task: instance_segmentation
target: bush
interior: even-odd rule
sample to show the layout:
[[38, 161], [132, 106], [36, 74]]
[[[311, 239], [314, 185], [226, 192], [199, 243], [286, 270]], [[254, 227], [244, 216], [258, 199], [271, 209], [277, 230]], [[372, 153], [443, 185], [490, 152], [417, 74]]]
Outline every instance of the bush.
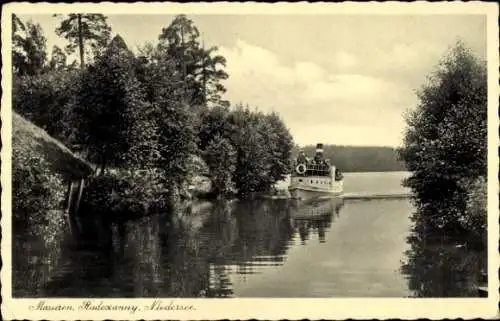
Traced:
[[65, 186], [60, 176], [50, 171], [45, 159], [26, 153], [21, 153], [14, 148], [13, 156], [12, 181], [12, 216], [14, 223], [28, 224], [29, 225], [46, 223], [46, 217], [48, 212], [57, 209], [62, 209], [65, 195]]
[[169, 204], [169, 190], [161, 183], [164, 173], [159, 170], [145, 170], [143, 171], [121, 171], [109, 173], [91, 178], [87, 183], [84, 194], [82, 198], [82, 210], [91, 211], [91, 212], [114, 217], [125, 216], [143, 216], [166, 209]]

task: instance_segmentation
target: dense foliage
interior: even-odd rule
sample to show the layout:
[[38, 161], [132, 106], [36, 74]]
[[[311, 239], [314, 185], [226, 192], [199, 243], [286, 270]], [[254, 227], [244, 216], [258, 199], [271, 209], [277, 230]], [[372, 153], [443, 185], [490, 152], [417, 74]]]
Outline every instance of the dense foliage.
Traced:
[[214, 136], [205, 151], [204, 156], [208, 160], [208, 164], [212, 178], [213, 192], [217, 195], [230, 195], [233, 191], [233, 185], [232, 176], [235, 169], [236, 157], [236, 153], [230, 142], [226, 139], [219, 136]]
[[34, 126], [28, 126], [31, 124], [17, 115], [13, 116], [12, 183], [12, 218], [15, 227], [29, 227], [47, 223], [49, 219], [55, 224], [61, 223], [62, 217], [60, 214], [58, 219], [49, 217], [54, 209], [62, 209], [66, 190], [66, 186], [63, 181], [63, 177], [52, 170], [53, 167], [49, 159], [42, 153], [40, 153], [40, 146], [46, 144], [45, 137], [40, 133], [40, 129]]
[[[217, 47], [205, 48], [197, 28], [186, 16], [180, 15], [161, 31], [156, 44], [147, 44], [134, 54], [119, 35], [112, 37], [105, 15], [76, 13], [64, 16], [55, 33], [69, 40], [65, 52], [55, 45], [49, 58], [41, 27], [30, 22], [25, 23], [15, 16], [13, 20], [13, 109], [96, 165], [96, 175], [88, 182], [82, 205], [91, 211], [108, 210], [112, 213], [133, 213], [142, 215], [154, 208], [165, 208], [164, 201], [187, 197], [187, 192], [201, 176], [211, 179], [212, 195], [226, 197], [237, 193], [241, 196], [268, 190], [289, 172], [291, 151], [293, 143], [290, 133], [278, 115], [255, 112], [241, 106], [232, 107], [223, 98], [225, 89], [221, 82], [229, 76], [224, 70], [226, 59], [217, 54]], [[48, 182], [44, 187], [50, 190], [59, 183]], [[29, 192], [18, 182], [19, 193]], [[70, 61], [75, 53], [79, 56], [79, 63]], [[19, 178], [29, 174], [18, 172]]]
[[79, 73], [73, 69], [68, 69], [59, 71], [49, 70], [46, 72], [32, 76], [20, 76], [15, 74], [13, 78], [13, 109], [37, 125], [45, 130], [52, 136], [61, 140], [67, 144], [71, 141], [68, 139], [69, 131], [72, 125], [68, 120], [71, 110], [75, 104], [80, 81]]
[[121, 37], [116, 36], [103, 54], [96, 59], [96, 63], [81, 73], [81, 83], [75, 105], [72, 110], [72, 117], [71, 121], [76, 131], [73, 135], [75, 142], [85, 147], [92, 160], [100, 165], [102, 173], [107, 165], [115, 166], [124, 165], [126, 156], [129, 150], [128, 137], [134, 122], [129, 116], [133, 113], [142, 113], [147, 107], [138, 81], [135, 76], [134, 69], [134, 56], [128, 49]]
[[[397, 149], [390, 147], [347, 146], [329, 145], [324, 145], [324, 153], [325, 157], [330, 159], [335, 166], [344, 172], [372, 172], [395, 171], [405, 171], [406, 169], [403, 162], [398, 159]], [[310, 157], [314, 156], [316, 145], [310, 145], [300, 148]], [[293, 154], [295, 158], [298, 153], [298, 149], [296, 146], [293, 150]]]
[[406, 182], [416, 195], [417, 212], [414, 217], [417, 229], [422, 229], [430, 233], [435, 232], [451, 237], [465, 238], [469, 241], [486, 240], [486, 225], [485, 180], [487, 168], [487, 73], [485, 63], [476, 58], [462, 43], [458, 43], [442, 61], [437, 70], [426, 85], [419, 92], [420, 104], [408, 114], [406, 134], [401, 156], [412, 175]]
[[[218, 171], [216, 172], [225, 177], [217, 180], [224, 181], [230, 176], [239, 195], [246, 196], [254, 192], [267, 192], [278, 181], [284, 178], [290, 171], [290, 158], [293, 140], [288, 130], [278, 115], [254, 112], [240, 105], [231, 110], [224, 107], [213, 108], [202, 113], [199, 135], [199, 147], [202, 151], [206, 150], [210, 151], [204, 154], [208, 164], [216, 164], [209, 158], [217, 153], [213, 149], [217, 142], [213, 142], [214, 138], [228, 140], [224, 145], [230, 144], [235, 153], [234, 171], [232, 166], [228, 166], [224, 172]], [[232, 165], [232, 156], [228, 155], [225, 161]]]
[[44, 223], [47, 215], [51, 210], [62, 208], [64, 200], [65, 186], [61, 178], [52, 172], [44, 159], [25, 153], [14, 150], [13, 156], [13, 160], [12, 183], [12, 203], [13, 223], [25, 223], [29, 225], [34, 225]]
[[88, 211], [92, 213], [97, 213], [114, 218], [119, 217], [125, 218], [138, 217], [163, 210], [165, 210], [168, 206], [167, 202], [168, 188], [162, 184], [162, 171], [123, 171], [111, 173], [93, 177], [87, 182], [84, 194], [82, 196], [82, 210]]

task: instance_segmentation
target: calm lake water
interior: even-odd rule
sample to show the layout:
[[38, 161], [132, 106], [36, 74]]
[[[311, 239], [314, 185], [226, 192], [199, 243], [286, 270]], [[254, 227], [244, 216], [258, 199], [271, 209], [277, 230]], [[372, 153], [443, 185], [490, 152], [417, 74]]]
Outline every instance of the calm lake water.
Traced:
[[[411, 229], [410, 215], [413, 210], [410, 200], [394, 200], [348, 201], [325, 201], [317, 203], [300, 203], [282, 200], [239, 201], [219, 203], [196, 203], [181, 213], [174, 215], [156, 215], [136, 221], [124, 222], [125, 232], [121, 235], [113, 228], [113, 252], [75, 248], [71, 244], [70, 237], [58, 227], [48, 225], [42, 229], [15, 237], [13, 251], [13, 295], [23, 297], [320, 297], [396, 297], [419, 296], [474, 296], [473, 284], [478, 270], [477, 256], [454, 248], [448, 250], [427, 248], [422, 251], [418, 246], [407, 241]], [[401, 181], [407, 174], [402, 172], [388, 173], [345, 173], [345, 192], [402, 192]]]

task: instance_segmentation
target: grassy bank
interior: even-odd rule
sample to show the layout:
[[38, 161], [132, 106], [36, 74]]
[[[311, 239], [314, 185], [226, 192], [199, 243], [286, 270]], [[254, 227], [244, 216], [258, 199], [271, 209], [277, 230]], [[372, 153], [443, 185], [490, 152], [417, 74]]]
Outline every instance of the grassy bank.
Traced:
[[65, 182], [72, 177], [84, 176], [92, 173], [92, 169], [88, 163], [74, 154], [60, 142], [53, 138], [41, 129], [14, 112], [13, 117], [12, 152], [12, 188], [13, 192], [12, 207], [14, 223], [41, 223], [46, 220], [46, 214], [53, 210], [63, 210], [66, 188]]

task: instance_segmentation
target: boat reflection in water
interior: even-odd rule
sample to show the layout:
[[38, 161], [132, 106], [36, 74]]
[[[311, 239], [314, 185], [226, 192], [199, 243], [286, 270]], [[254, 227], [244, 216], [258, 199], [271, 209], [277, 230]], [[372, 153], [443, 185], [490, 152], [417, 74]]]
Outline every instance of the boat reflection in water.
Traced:
[[[256, 285], [254, 289], [251, 284], [260, 280], [259, 274], [271, 275], [281, 269], [286, 264], [289, 249], [298, 246], [305, 245], [307, 240], [316, 235], [321, 243], [326, 243], [325, 237], [334, 219], [338, 216], [343, 201], [337, 198], [331, 199], [299, 200], [268, 200], [250, 204], [240, 201], [234, 208], [231, 215], [233, 219], [231, 223], [234, 237], [230, 242], [221, 242], [230, 245], [225, 247], [224, 253], [218, 256], [218, 260], [211, 260], [209, 270], [209, 288], [205, 295], [213, 297], [256, 296], [261, 295]], [[214, 241], [212, 236], [210, 244], [218, 244]]]
[[320, 243], [325, 243], [325, 233], [330, 227], [335, 218], [339, 216], [339, 212], [343, 205], [343, 199], [334, 197], [325, 199], [317, 198], [304, 201], [300, 200], [291, 200], [289, 209], [290, 213], [290, 218], [293, 226], [300, 236], [301, 242], [304, 246], [309, 237], [310, 233], [317, 233], [318, 237]]

